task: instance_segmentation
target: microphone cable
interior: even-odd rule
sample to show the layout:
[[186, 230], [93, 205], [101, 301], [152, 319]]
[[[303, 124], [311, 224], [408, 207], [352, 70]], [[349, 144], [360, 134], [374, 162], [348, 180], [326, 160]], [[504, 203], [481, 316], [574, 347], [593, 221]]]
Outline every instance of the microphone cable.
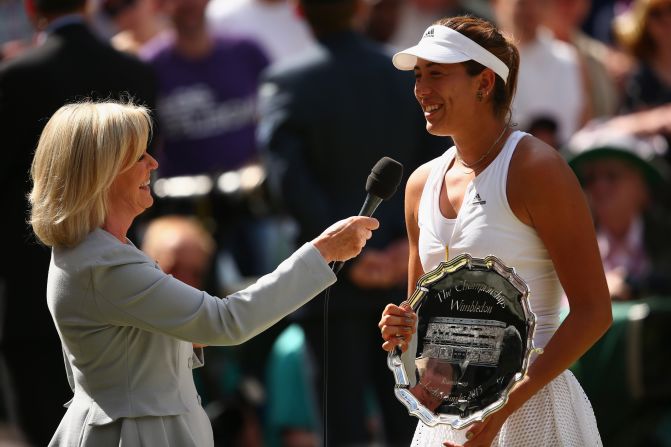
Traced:
[[[328, 419], [328, 353], [328, 344], [329, 340], [328, 336], [329, 324], [329, 314], [328, 310], [329, 304], [331, 285], [324, 291], [324, 306], [323, 341], [322, 378], [323, 382], [322, 399], [322, 415], [323, 447], [328, 447], [328, 427], [327, 423]], [[333, 269], [335, 265], [331, 267]]]
[[[377, 207], [382, 201], [390, 198], [396, 191], [401, 181], [403, 172], [403, 165], [397, 161], [387, 157], [382, 157], [373, 167], [367, 179], [365, 189], [367, 194], [359, 216], [372, 216]], [[322, 400], [323, 446], [328, 447], [328, 371], [329, 363], [328, 359], [329, 329], [329, 316], [328, 311], [331, 285], [324, 292], [324, 328], [322, 376], [323, 383]], [[334, 261], [330, 267], [336, 276], [345, 263], [341, 261]]]

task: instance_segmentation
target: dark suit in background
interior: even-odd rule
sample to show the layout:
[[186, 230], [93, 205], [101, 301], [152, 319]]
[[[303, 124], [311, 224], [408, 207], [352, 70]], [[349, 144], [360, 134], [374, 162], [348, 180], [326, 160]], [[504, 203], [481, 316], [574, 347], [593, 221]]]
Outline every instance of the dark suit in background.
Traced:
[[[417, 166], [438, 154], [437, 140], [427, 135], [421, 110], [413, 97], [412, 76], [394, 69], [390, 56], [377, 45], [351, 31], [341, 31], [320, 37], [321, 53], [307, 55], [289, 66], [276, 67], [267, 74], [261, 87], [259, 141], [267, 161], [270, 186], [300, 226], [299, 242], [311, 239], [331, 221], [358, 212], [366, 194], [364, 187], [373, 165], [383, 156], [390, 156], [405, 166], [405, 177], [395, 196], [381, 205], [375, 214], [382, 224], [366, 247], [381, 249], [396, 240], [406, 238], [403, 209], [403, 190], [407, 177]], [[328, 423], [329, 443], [340, 446], [369, 443], [365, 395], [372, 390], [380, 407], [385, 431], [385, 445], [409, 445], [416, 424], [393, 395], [393, 374], [388, 370], [377, 325], [383, 308], [390, 300], [399, 302], [405, 298], [405, 289], [361, 289], [348, 280], [348, 269], [355, 261], [345, 264], [338, 282], [331, 290], [329, 310], [328, 379]], [[295, 316], [304, 329], [318, 369], [321, 370], [323, 351], [323, 296], [305, 306]]]
[[65, 377], [60, 342], [46, 305], [46, 281], [51, 251], [37, 243], [27, 223], [28, 211], [26, 196], [30, 189], [29, 170], [40, 133], [51, 115], [65, 103], [88, 97], [96, 99], [133, 97], [138, 102], [154, 108], [155, 84], [151, 69], [133, 57], [120, 53], [98, 39], [80, 18], [68, 16], [67, 21], [54, 29], [43, 44], [0, 67], [0, 115], [2, 159], [0, 163], [0, 194], [3, 216], [0, 220], [0, 231], [6, 241], [4, 254], [0, 259], [0, 279], [5, 281], [4, 312], [0, 312], [0, 325], [4, 325], [1, 336], [2, 350], [8, 364], [17, 406], [20, 427], [34, 445], [46, 445], [64, 413], [63, 405], [71, 394]]

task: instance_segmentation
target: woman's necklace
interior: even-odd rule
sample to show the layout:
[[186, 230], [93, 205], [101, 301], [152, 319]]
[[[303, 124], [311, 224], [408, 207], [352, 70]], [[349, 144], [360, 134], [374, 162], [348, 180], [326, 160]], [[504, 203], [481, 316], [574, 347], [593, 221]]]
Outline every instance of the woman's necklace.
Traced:
[[480, 163], [486, 159], [486, 158], [497, 145], [501, 139], [505, 132], [509, 127], [508, 121], [504, 126], [501, 132], [497, 138], [494, 142], [488, 149], [479, 159], [472, 163], [466, 163], [461, 155], [458, 148], [457, 149], [458, 158], [460, 163], [465, 167], [474, 171], [474, 168], [480, 164]]

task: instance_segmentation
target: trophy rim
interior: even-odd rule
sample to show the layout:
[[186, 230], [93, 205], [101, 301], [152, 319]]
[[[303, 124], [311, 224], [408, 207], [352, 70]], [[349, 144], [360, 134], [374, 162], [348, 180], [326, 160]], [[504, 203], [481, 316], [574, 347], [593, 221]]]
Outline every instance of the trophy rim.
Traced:
[[415, 416], [428, 426], [443, 425], [449, 425], [455, 429], [461, 429], [482, 421], [491, 414], [499, 410], [507, 403], [510, 390], [527, 375], [531, 357], [534, 352], [542, 353], [542, 349], [535, 348], [533, 341], [536, 328], [536, 315], [531, 309], [529, 302], [530, 290], [525, 281], [518, 275], [513, 267], [509, 267], [499, 258], [493, 255], [489, 255], [484, 258], [473, 257], [468, 252], [457, 256], [448, 261], [443, 261], [434, 269], [422, 275], [417, 281], [415, 291], [405, 302], [416, 312], [430, 291], [429, 287], [447, 276], [464, 268], [472, 269], [474, 266], [486, 270], [494, 271], [510, 282], [520, 293], [520, 300], [526, 321], [528, 334], [526, 338], [526, 348], [521, 369], [501, 392], [501, 397], [481, 410], [470, 416], [463, 418], [457, 415], [437, 414], [429, 410], [416, 399], [408, 390], [411, 384], [401, 358], [401, 352], [398, 348], [388, 353], [388, 366], [395, 375], [395, 394], [398, 400], [405, 405], [411, 415]]

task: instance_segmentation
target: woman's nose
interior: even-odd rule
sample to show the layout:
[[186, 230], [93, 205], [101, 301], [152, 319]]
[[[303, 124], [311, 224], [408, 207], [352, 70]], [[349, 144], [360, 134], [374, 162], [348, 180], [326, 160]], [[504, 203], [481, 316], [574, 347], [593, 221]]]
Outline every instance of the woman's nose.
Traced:
[[417, 79], [415, 83], [415, 96], [419, 99], [420, 99], [428, 95], [430, 91], [425, 82], [424, 83], [421, 79]]
[[147, 154], [149, 165], [150, 170], [155, 170], [159, 167], [159, 163], [158, 162], [154, 157], [149, 154]]

